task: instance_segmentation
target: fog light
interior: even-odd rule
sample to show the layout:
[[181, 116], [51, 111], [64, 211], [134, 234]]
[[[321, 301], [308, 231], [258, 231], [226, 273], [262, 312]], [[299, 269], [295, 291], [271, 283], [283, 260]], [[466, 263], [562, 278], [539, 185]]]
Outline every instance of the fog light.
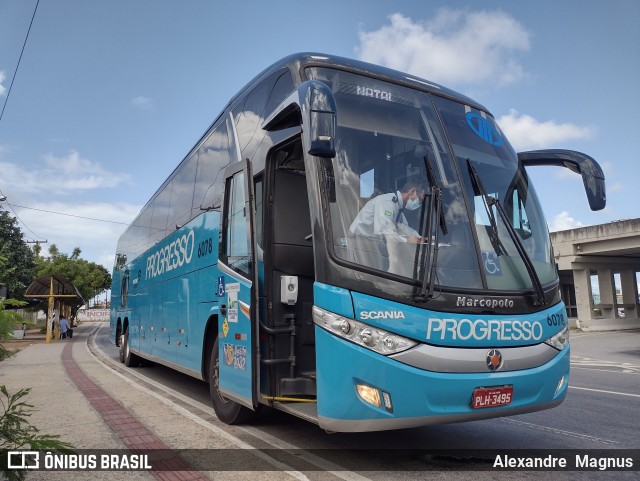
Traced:
[[381, 401], [380, 394], [377, 388], [362, 384], [357, 384], [356, 386], [357, 392], [362, 400], [379, 408], [381, 407]]

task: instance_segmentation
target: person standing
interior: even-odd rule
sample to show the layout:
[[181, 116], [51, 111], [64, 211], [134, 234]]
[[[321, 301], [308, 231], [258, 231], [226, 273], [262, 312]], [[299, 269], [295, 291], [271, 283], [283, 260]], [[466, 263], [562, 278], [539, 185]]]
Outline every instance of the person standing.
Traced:
[[65, 339], [67, 334], [68, 326], [68, 322], [65, 316], [61, 315], [59, 323], [60, 339]]

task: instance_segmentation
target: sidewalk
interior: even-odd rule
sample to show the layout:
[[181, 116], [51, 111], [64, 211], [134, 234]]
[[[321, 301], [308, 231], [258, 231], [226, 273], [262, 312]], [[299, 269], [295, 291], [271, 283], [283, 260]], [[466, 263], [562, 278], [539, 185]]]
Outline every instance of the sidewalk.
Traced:
[[[232, 442], [219, 436], [203, 425], [180, 415], [170, 406], [143, 390], [137, 389], [95, 358], [87, 347], [87, 339], [98, 323], [85, 323], [75, 329], [73, 338], [49, 343], [39, 342], [26, 347], [12, 357], [0, 363], [0, 384], [4, 384], [11, 394], [22, 388], [32, 388], [25, 401], [36, 407], [30, 422], [39, 429], [41, 434], [58, 434], [61, 440], [71, 443], [76, 449], [125, 449], [145, 446], [135, 443], [141, 441], [115, 424], [127, 422], [127, 427], [138, 429], [145, 441], [153, 442], [152, 435], [167, 447], [177, 449], [237, 448]], [[172, 479], [171, 472], [165, 471], [160, 478], [150, 472], [94, 471], [61, 471], [55, 472], [35, 471], [29, 473], [27, 480], [135, 480]], [[205, 477], [220, 479], [260, 479], [265, 473], [253, 472], [217, 472], [213, 473], [195, 473]], [[179, 479], [197, 479], [192, 475], [182, 475]], [[73, 371], [67, 374], [65, 365]], [[110, 408], [117, 411], [107, 412]]]
[[[77, 449], [101, 448], [108, 449], [122, 449], [124, 446], [115, 434], [106, 424], [68, 377], [62, 364], [61, 355], [64, 348], [69, 342], [73, 343], [73, 354], [86, 363], [90, 355], [86, 350], [86, 339], [93, 326], [82, 326], [77, 329], [78, 336], [71, 340], [56, 341], [49, 344], [38, 342], [25, 347], [12, 357], [0, 363], [0, 384], [4, 384], [11, 395], [22, 388], [31, 388], [29, 395], [24, 400], [35, 407], [30, 420], [31, 424], [37, 427], [41, 434], [59, 435], [61, 440], [69, 442]], [[74, 480], [93, 479], [100, 480], [123, 479], [132, 480], [153, 480], [151, 474], [144, 472], [56, 472], [36, 471], [28, 474], [27, 480]], [[36, 340], [30, 336], [24, 343]]]

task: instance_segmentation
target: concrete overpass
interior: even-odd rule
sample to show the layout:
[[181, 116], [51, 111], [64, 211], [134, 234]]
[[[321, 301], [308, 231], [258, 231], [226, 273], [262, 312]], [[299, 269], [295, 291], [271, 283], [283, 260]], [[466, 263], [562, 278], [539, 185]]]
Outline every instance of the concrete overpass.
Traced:
[[[560, 286], [562, 298], [567, 306], [567, 310], [571, 325], [586, 330], [602, 330], [640, 328], [640, 306], [638, 287], [640, 280], [640, 218], [551, 233], [551, 238], [560, 275]], [[620, 288], [616, 292], [616, 279]]]

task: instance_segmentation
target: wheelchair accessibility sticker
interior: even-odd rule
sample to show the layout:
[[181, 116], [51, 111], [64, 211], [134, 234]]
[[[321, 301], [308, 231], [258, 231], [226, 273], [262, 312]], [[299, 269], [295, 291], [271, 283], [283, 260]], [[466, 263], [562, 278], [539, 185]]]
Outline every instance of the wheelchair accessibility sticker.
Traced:
[[482, 254], [483, 263], [485, 271], [488, 275], [502, 275], [499, 257], [495, 252], [489, 251], [483, 251]]

